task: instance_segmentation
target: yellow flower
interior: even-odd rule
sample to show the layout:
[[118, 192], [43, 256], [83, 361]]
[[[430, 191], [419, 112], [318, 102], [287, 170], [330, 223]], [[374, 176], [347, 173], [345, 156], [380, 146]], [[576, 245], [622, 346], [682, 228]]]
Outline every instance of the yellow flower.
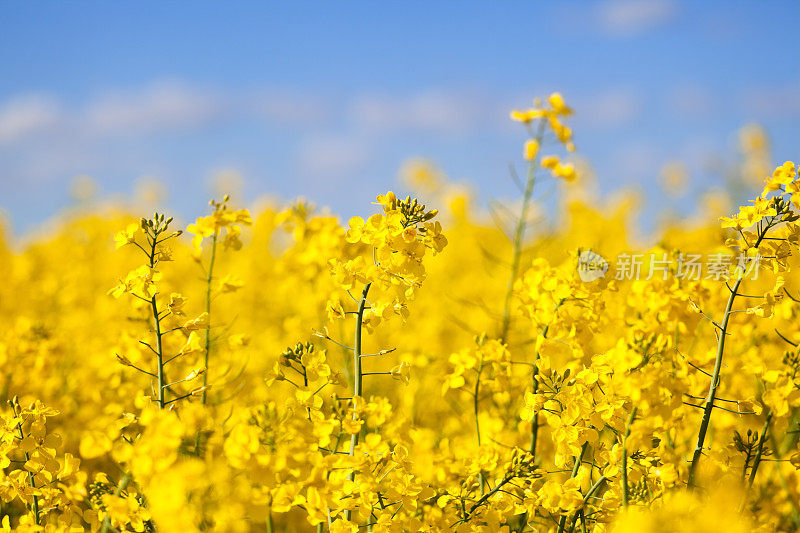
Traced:
[[244, 282], [241, 279], [234, 275], [228, 274], [220, 281], [220, 288], [221, 292], [226, 293], [234, 292], [240, 289], [244, 286]]
[[357, 434], [359, 433], [364, 422], [363, 420], [347, 417], [342, 420], [342, 428], [346, 433], [353, 434]]
[[572, 114], [572, 109], [567, 106], [561, 94], [556, 92], [549, 95], [548, 101], [551, 106], [553, 110], [557, 115], [568, 116]]
[[137, 232], [141, 227], [139, 223], [132, 223], [127, 226], [125, 230], [116, 233], [114, 238], [117, 249], [128, 244], [135, 242], [135, 237]]
[[196, 331], [191, 331], [187, 340], [184, 346], [181, 350], [180, 353], [184, 355], [189, 355], [201, 353], [204, 351], [204, 342], [200, 334]]
[[544, 111], [537, 109], [529, 109], [524, 111], [518, 110], [514, 110], [510, 112], [510, 118], [515, 121], [527, 124], [538, 118], [545, 116]]
[[391, 369], [390, 373], [393, 379], [400, 381], [408, 385], [410, 378], [410, 368], [407, 362], [404, 361]]
[[209, 328], [209, 317], [208, 313], [204, 312], [196, 318], [188, 321], [183, 324], [182, 328], [188, 331], [193, 331], [205, 329]]
[[177, 317], [185, 315], [183, 308], [186, 303], [186, 299], [181, 294], [177, 293], [171, 293], [169, 302], [168, 307], [172, 314]]
[[524, 158], [529, 161], [535, 159], [539, 149], [539, 143], [534, 139], [530, 139], [525, 143], [524, 150]]

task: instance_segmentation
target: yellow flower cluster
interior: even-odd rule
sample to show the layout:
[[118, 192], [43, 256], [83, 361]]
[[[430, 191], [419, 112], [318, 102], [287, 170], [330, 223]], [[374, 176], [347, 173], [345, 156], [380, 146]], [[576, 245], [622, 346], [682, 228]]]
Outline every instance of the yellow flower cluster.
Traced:
[[[604, 210], [579, 197], [576, 186], [564, 186], [551, 227], [534, 227], [530, 214], [542, 213], [534, 192], [543, 178], [583, 179], [570, 164], [541, 150], [573, 151], [572, 132], [563, 121], [573, 113], [559, 94], [511, 116], [529, 130], [521, 159], [527, 170], [509, 230], [487, 219], [468, 194], [419, 160], [406, 169], [410, 182], [426, 190], [438, 210], [391, 192], [377, 196], [377, 213], [345, 223], [301, 200], [290, 206], [265, 206], [257, 212], [231, 208], [228, 196], [187, 227], [188, 240], [164, 214], [138, 220], [116, 211], [74, 214], [52, 233], [17, 246], [0, 239], [0, 312], [4, 323], [0, 347], [0, 531], [38, 532], [399, 532], [403, 531], [516, 532], [796, 531], [800, 526], [800, 245], [800, 180], [790, 161], [766, 176], [755, 200], [728, 218], [703, 211], [697, 220], [662, 227], [647, 255], [671, 260], [661, 276], [615, 277], [613, 259], [632, 252], [629, 202]], [[690, 253], [733, 256], [714, 276], [682, 277], [679, 259]], [[764, 139], [750, 133], [747, 146], [762, 153]]]
[[[336, 258], [331, 259], [334, 280], [339, 287], [347, 291], [359, 284], [369, 284], [373, 289], [369, 307], [363, 316], [366, 327], [374, 328], [377, 324], [393, 315], [399, 315], [404, 319], [408, 318], [407, 301], [413, 299], [415, 289], [421, 285], [426, 276], [423, 259], [429, 249], [434, 254], [440, 253], [447, 243], [440, 223], [431, 221], [437, 214], [436, 210], [426, 211], [426, 206], [411, 198], [399, 199], [390, 190], [387, 194], [378, 196], [377, 201], [383, 212], [371, 216], [366, 221], [360, 217], [351, 217], [345, 239], [348, 245], [343, 254], [346, 259]], [[341, 300], [337, 298], [328, 304], [329, 318], [340, 318], [344, 316]]]
[[[548, 99], [548, 106], [544, 107], [539, 100], [534, 101], [534, 106], [526, 110], [513, 110], [510, 115], [512, 119], [525, 125], [531, 136], [524, 144], [524, 159], [530, 162], [535, 162], [543, 142], [545, 127], [549, 128], [556, 140], [564, 145], [569, 152], [575, 151], [575, 147], [572, 141], [573, 133], [571, 129], [563, 123], [563, 119], [573, 114], [572, 109], [566, 105], [563, 96], [559, 93], [552, 93]], [[553, 176], [561, 178], [569, 182], [574, 181], [577, 175], [574, 165], [570, 163], [562, 164], [558, 156], [550, 155], [541, 158], [541, 166], [550, 170]]]

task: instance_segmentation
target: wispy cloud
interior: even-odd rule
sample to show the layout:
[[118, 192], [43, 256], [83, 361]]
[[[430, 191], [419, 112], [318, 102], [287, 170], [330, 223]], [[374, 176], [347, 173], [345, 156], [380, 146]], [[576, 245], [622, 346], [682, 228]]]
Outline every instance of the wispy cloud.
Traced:
[[672, 21], [678, 13], [678, 7], [675, 1], [671, 0], [609, 0], [599, 5], [597, 13], [597, 22], [601, 30], [613, 36], [626, 37], [642, 33]]
[[625, 143], [615, 150], [613, 159], [616, 163], [616, 170], [622, 182], [627, 184], [644, 183], [654, 180], [664, 159], [660, 149], [650, 140], [633, 140]]
[[63, 118], [61, 109], [55, 98], [45, 94], [28, 94], [14, 97], [0, 106], [0, 143], [12, 143], [42, 134], [54, 128]]
[[138, 90], [104, 95], [89, 104], [82, 114], [89, 134], [118, 134], [141, 133], [190, 128], [196, 127], [213, 118], [220, 116], [226, 104], [217, 95], [177, 82], [157, 82]]
[[335, 100], [325, 95], [276, 87], [269, 87], [253, 91], [248, 97], [242, 99], [240, 103], [240, 110], [243, 115], [257, 118], [284, 125], [305, 126], [321, 124], [331, 119], [335, 114]]
[[[427, 139], [466, 135], [506, 123], [506, 107], [497, 105], [485, 92], [434, 87], [407, 93], [373, 92], [342, 97], [326, 91], [294, 90], [276, 85], [241, 89], [211, 88], [175, 80], [157, 80], [145, 85], [96, 93], [80, 103], [67, 105], [51, 94], [22, 94], [0, 104], [0, 161], [15, 179], [32, 180], [38, 183], [57, 183], [78, 174], [129, 176], [164, 168], [166, 155], [157, 151], [155, 139], [168, 133], [172, 142], [193, 143], [200, 131], [226, 122], [235, 132], [256, 126], [265, 135], [280, 135], [284, 150], [271, 156], [278, 167], [295, 171], [306, 179], [326, 179], [356, 174], [386, 151], [386, 146], [399, 136], [420, 135]], [[218, 157], [233, 165], [245, 164], [224, 150], [197, 159], [213, 161]]]
[[629, 124], [641, 115], [644, 103], [640, 90], [631, 86], [623, 86], [606, 89], [578, 98], [574, 104], [578, 110], [577, 120], [583, 121], [587, 125], [595, 127], [619, 127]]
[[55, 137], [72, 142], [76, 139], [89, 140], [110, 135], [124, 136], [195, 128], [210, 120], [224, 116], [227, 103], [218, 95], [182, 83], [159, 81], [137, 89], [105, 93], [90, 99], [85, 105], [68, 108], [53, 94], [37, 93], [18, 95], [0, 104], [0, 143], [36, 143], [45, 137]]
[[708, 88], [695, 83], [687, 83], [673, 85], [668, 91], [666, 103], [669, 109], [681, 116], [691, 118], [713, 114], [715, 110], [715, 102], [713, 94]]
[[450, 91], [439, 89], [424, 91], [402, 96], [395, 96], [383, 93], [366, 94], [355, 98], [351, 105], [350, 114], [356, 126], [374, 131], [394, 132], [398, 131], [427, 132], [450, 134], [456, 134], [468, 131], [486, 118], [488, 107], [485, 100], [477, 94], [464, 91]]
[[795, 120], [800, 117], [800, 80], [791, 82], [753, 86], [740, 91], [739, 101], [743, 109], [754, 116], [775, 118], [776, 117], [783, 117]]
[[296, 155], [297, 165], [303, 175], [320, 180], [332, 177], [340, 177], [360, 171], [369, 161], [371, 149], [366, 139], [339, 135], [316, 135], [306, 139], [300, 143]]

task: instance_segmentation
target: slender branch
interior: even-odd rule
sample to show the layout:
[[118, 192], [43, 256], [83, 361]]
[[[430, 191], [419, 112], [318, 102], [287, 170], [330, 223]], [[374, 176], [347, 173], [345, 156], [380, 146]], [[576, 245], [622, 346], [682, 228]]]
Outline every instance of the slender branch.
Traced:
[[[143, 345], [147, 347], [155, 354], [157, 354], [157, 351], [147, 342], [140, 340], [138, 342]], [[148, 302], [149, 304], [149, 299]]]
[[[720, 405], [713, 405], [713, 409], [717, 409], [739, 415], [749, 415], [756, 414], [755, 411], [743, 412], [737, 411], [719, 406]], [[689, 406], [704, 410], [708, 406], [694, 404], [686, 401], [682, 401], [683, 404]]]
[[788, 339], [775, 328], [774, 330], [777, 335], [783, 340], [787, 343], [794, 347], [798, 347], [798, 344]]
[[498, 485], [485, 494], [478, 500], [471, 507], [465, 514], [464, 518], [459, 522], [462, 523], [467, 522], [472, 514], [491, 497], [498, 492], [500, 492], [502, 487], [509, 483], [514, 477], [514, 474], [509, 474], [498, 483]]
[[168, 405], [175, 402], [191, 397], [194, 394], [191, 392], [187, 393], [187, 394], [173, 398], [165, 402], [164, 405]]
[[157, 378], [157, 375], [143, 369], [131, 363], [126, 363], [126, 366], [130, 366], [138, 371], [154, 378]]
[[800, 298], [795, 297], [791, 295], [785, 287], [783, 289], [785, 293], [789, 298], [795, 302], [800, 303]]
[[362, 354], [361, 356], [362, 358], [366, 357], [379, 356], [385, 355], [395, 351], [396, 349], [397, 348], [393, 348], [389, 349], [381, 350], [380, 351], [376, 353], [366, 354]]
[[[337, 345], [346, 350], [352, 351], [355, 349], [344, 344], [337, 341], [331, 337], [324, 331], [312, 330], [315, 335], [332, 342]], [[373, 354], [368, 354], [371, 355]]]

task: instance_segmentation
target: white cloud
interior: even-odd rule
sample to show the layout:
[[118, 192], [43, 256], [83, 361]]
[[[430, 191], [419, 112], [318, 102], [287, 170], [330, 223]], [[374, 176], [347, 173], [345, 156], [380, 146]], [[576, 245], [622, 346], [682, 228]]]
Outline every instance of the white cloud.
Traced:
[[252, 113], [265, 119], [283, 124], [293, 125], [298, 124], [318, 124], [331, 117], [333, 106], [324, 98], [317, 95], [299, 93], [295, 91], [278, 88], [267, 88], [259, 91], [247, 102], [244, 112], [248, 114]]
[[642, 183], [656, 179], [659, 170], [663, 162], [660, 150], [651, 142], [646, 140], [638, 140], [636, 141], [629, 141], [615, 150], [613, 159], [616, 163], [616, 171], [623, 182], [632, 183]]
[[82, 114], [81, 120], [90, 134], [122, 134], [181, 129], [195, 127], [219, 115], [223, 108], [222, 102], [213, 94], [177, 82], [157, 82], [146, 87], [142, 90], [122, 93], [107, 94], [90, 103]]
[[264, 86], [241, 90], [198, 86], [187, 82], [157, 80], [149, 84], [96, 93], [81, 103], [65, 106], [48, 96], [31, 94], [0, 103], [0, 159], [17, 179], [32, 179], [38, 183], [55, 182], [77, 174], [123, 177], [129, 175], [169, 170], [164, 154], [153, 153], [153, 142], [157, 135], [170, 132], [176, 141], [194, 142], [199, 129], [224, 121], [240, 131], [243, 125], [267, 126], [267, 135], [283, 135], [284, 152], [273, 156], [298, 172], [304, 179], [338, 177], [356, 174], [370, 164], [373, 156], [398, 137], [443, 138], [515, 127], [507, 118], [508, 106], [488, 93], [477, 90], [434, 88], [409, 94], [381, 92], [349, 96], [318, 90], [295, 90], [278, 86]]
[[605, 90], [576, 101], [575, 105], [577, 110], [576, 120], [581, 120], [591, 126], [616, 127], [628, 124], [634, 120], [641, 114], [643, 107], [643, 99], [641, 93], [633, 87], [617, 87]]
[[487, 110], [487, 106], [476, 95], [440, 90], [431, 90], [408, 96], [394, 96], [383, 94], [371, 94], [358, 97], [353, 101], [350, 111], [352, 119], [357, 126], [370, 130], [387, 132], [400, 131], [421, 131], [445, 133], [461, 133], [467, 131], [481, 121]]
[[757, 120], [768, 118], [783, 117], [797, 119], [800, 115], [800, 80], [786, 84], [754, 86], [740, 92], [741, 106]]
[[359, 171], [368, 163], [370, 151], [366, 140], [353, 137], [337, 136], [313, 136], [300, 144], [297, 155], [300, 168], [305, 175], [313, 176], [321, 180], [331, 177], [338, 177]]
[[682, 116], [689, 117], [705, 116], [713, 112], [714, 108], [714, 98], [711, 92], [708, 88], [692, 83], [685, 83], [671, 87], [667, 95], [667, 104], [671, 110]]
[[609, 34], [622, 37], [629, 36], [644, 32], [669, 22], [674, 19], [678, 10], [676, 4], [673, 0], [609, 0], [598, 7], [597, 21], [603, 31]]
[[0, 107], [0, 143], [11, 143], [49, 131], [58, 124], [62, 117], [61, 108], [53, 97], [42, 94], [30, 94], [16, 97], [9, 100]]

